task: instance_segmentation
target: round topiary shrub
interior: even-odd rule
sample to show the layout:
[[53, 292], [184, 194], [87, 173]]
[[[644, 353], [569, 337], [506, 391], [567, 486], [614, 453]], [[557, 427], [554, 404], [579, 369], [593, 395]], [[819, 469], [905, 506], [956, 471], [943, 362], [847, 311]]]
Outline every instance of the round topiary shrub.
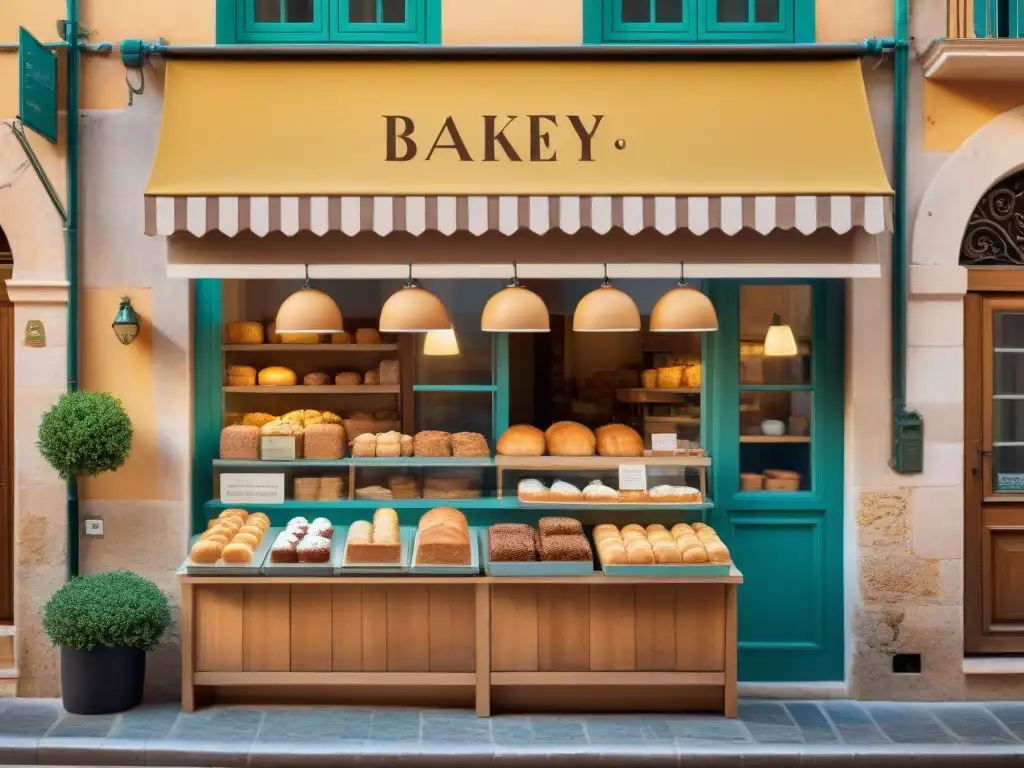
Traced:
[[55, 647], [77, 651], [89, 651], [96, 647], [127, 648], [149, 651], [154, 649], [171, 623], [171, 614], [167, 596], [152, 582], [132, 572], [122, 570], [90, 575], [70, 580], [54, 593], [44, 606], [42, 627]]
[[53, 407], [43, 415], [39, 430], [37, 447], [40, 453], [65, 481], [78, 476], [93, 476], [120, 468], [126, 461], [131, 451], [133, 432], [131, 422], [120, 401], [107, 393], [74, 392], [63, 395]]

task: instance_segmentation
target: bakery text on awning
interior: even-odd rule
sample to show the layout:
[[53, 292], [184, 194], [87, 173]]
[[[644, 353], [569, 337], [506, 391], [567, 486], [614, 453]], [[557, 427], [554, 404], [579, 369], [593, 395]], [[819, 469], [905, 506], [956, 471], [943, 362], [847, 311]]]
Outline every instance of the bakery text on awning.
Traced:
[[252, 232], [257, 235], [342, 232], [475, 234], [619, 229], [633, 235], [650, 228], [661, 233], [793, 229], [808, 234], [826, 227], [842, 234], [858, 227], [874, 234], [890, 229], [892, 194], [877, 147], [859, 60], [719, 61], [209, 60], [168, 60], [160, 140], [146, 194], [146, 233], [156, 235]]

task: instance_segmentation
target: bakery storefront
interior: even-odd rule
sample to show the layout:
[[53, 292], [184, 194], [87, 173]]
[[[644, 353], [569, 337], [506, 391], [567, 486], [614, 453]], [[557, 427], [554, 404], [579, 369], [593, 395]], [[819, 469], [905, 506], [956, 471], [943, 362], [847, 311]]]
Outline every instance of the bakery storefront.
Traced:
[[889, 227], [889, 194], [857, 59], [718, 61], [515, 54], [499, 59], [456, 53], [266, 59], [178, 56], [168, 55], [161, 133], [145, 201], [147, 233], [167, 238], [168, 276], [193, 280], [194, 370], [193, 538], [182, 572], [184, 707], [210, 701], [359, 701], [472, 705], [481, 715], [514, 709], [696, 709], [735, 714], [737, 682], [843, 680], [844, 363], [848, 280], [879, 278], [879, 244]]

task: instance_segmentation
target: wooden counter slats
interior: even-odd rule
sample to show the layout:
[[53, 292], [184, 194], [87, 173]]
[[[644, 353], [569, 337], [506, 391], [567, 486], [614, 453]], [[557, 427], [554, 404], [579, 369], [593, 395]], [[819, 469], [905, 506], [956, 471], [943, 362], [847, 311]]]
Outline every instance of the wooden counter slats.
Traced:
[[289, 671], [291, 667], [291, 588], [285, 585], [253, 585], [244, 587], [243, 628], [243, 647], [244, 669], [248, 672], [258, 672]]
[[503, 584], [492, 587], [491, 604], [491, 630], [492, 636], [491, 669], [509, 671], [535, 671], [539, 669], [537, 586], [530, 584]]
[[363, 670], [362, 589], [361, 585], [346, 585], [338, 584], [330, 587], [332, 595], [332, 669], [337, 672], [356, 672]]
[[724, 642], [725, 638], [725, 586], [712, 584], [702, 588], [696, 588], [690, 585], [683, 585], [676, 588], [675, 610], [676, 620], [676, 669], [683, 671], [698, 671], [719, 670], [725, 668]]
[[430, 586], [429, 591], [429, 659], [431, 671], [473, 672], [474, 668], [475, 632], [466, 632], [465, 628], [475, 626], [475, 587], [456, 590]]
[[676, 665], [676, 646], [675, 585], [653, 584], [646, 588], [635, 590], [634, 596], [635, 616], [634, 614], [636, 666], [636, 670], [649, 671], [674, 670]]
[[430, 619], [429, 587], [424, 585], [410, 585], [405, 588], [387, 588], [387, 671], [424, 672], [430, 671], [430, 653], [432, 645], [429, 638]]
[[226, 585], [222, 588], [195, 590], [194, 597], [195, 666], [197, 670], [243, 671], [243, 640], [244, 586]]
[[293, 590], [291, 594], [291, 619], [290, 624], [291, 644], [291, 671], [300, 672], [330, 672], [333, 667], [333, 655], [332, 642], [333, 620], [332, 587], [328, 585], [310, 585], [299, 589]]
[[[219, 686], [262, 686], [273, 685], [312, 686], [336, 686], [340, 685], [365, 686], [384, 686], [396, 684], [395, 674], [389, 672], [377, 673], [344, 672], [312, 673], [282, 672], [200, 672], [195, 675], [196, 685]], [[475, 682], [475, 675], [471, 673], [408, 673], [402, 675], [401, 686], [473, 686]]]
[[699, 685], [723, 685], [725, 681], [725, 672], [560, 672], [556, 673], [548, 672], [531, 673], [527, 672], [491, 672], [491, 683], [495, 685], [520, 686], [550, 686], [554, 685], [575, 686], [604, 686], [627, 685], [660, 686]]
[[610, 585], [602, 588], [589, 587], [590, 638], [589, 645], [590, 650], [589, 669], [593, 671], [631, 671], [636, 669], [635, 588], [630, 585]]
[[388, 594], [386, 586], [364, 585], [361, 589], [361, 613], [360, 620], [362, 643], [361, 655], [363, 671], [388, 671]]

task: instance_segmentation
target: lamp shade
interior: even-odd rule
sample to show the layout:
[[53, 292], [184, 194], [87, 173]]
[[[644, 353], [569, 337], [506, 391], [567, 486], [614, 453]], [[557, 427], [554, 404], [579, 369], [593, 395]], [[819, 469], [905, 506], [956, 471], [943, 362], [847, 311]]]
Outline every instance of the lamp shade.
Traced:
[[781, 323], [780, 317], [776, 314], [772, 325], [766, 335], [764, 345], [764, 356], [771, 357], [792, 357], [798, 354], [797, 344], [791, 327]]
[[379, 322], [379, 331], [387, 333], [425, 333], [431, 331], [445, 331], [452, 327], [446, 308], [439, 298], [427, 290], [414, 285], [407, 285], [388, 298], [382, 309]]
[[457, 338], [453, 327], [446, 330], [434, 330], [427, 332], [424, 341], [423, 354], [429, 356], [455, 356], [460, 354]]
[[315, 333], [319, 334], [339, 333], [344, 330], [342, 314], [336, 302], [324, 292], [313, 288], [302, 288], [287, 298], [280, 306], [275, 321], [275, 330], [277, 334], [288, 333]]
[[140, 330], [140, 322], [137, 314], [132, 306], [130, 297], [124, 296], [121, 300], [118, 311], [112, 324], [112, 328], [119, 341], [124, 345], [129, 345], [136, 339]]
[[481, 319], [481, 329], [486, 332], [550, 332], [549, 312], [542, 298], [535, 293], [518, 285], [511, 285], [490, 298], [484, 308]]
[[680, 285], [663, 295], [655, 305], [650, 316], [650, 331], [655, 332], [709, 332], [718, 330], [717, 314], [710, 300], [701, 292], [684, 285]]
[[576, 308], [573, 320], [573, 330], [580, 332], [608, 332], [639, 331], [641, 327], [641, 318], [635, 302], [625, 293], [615, 288], [609, 282], [582, 297]]

